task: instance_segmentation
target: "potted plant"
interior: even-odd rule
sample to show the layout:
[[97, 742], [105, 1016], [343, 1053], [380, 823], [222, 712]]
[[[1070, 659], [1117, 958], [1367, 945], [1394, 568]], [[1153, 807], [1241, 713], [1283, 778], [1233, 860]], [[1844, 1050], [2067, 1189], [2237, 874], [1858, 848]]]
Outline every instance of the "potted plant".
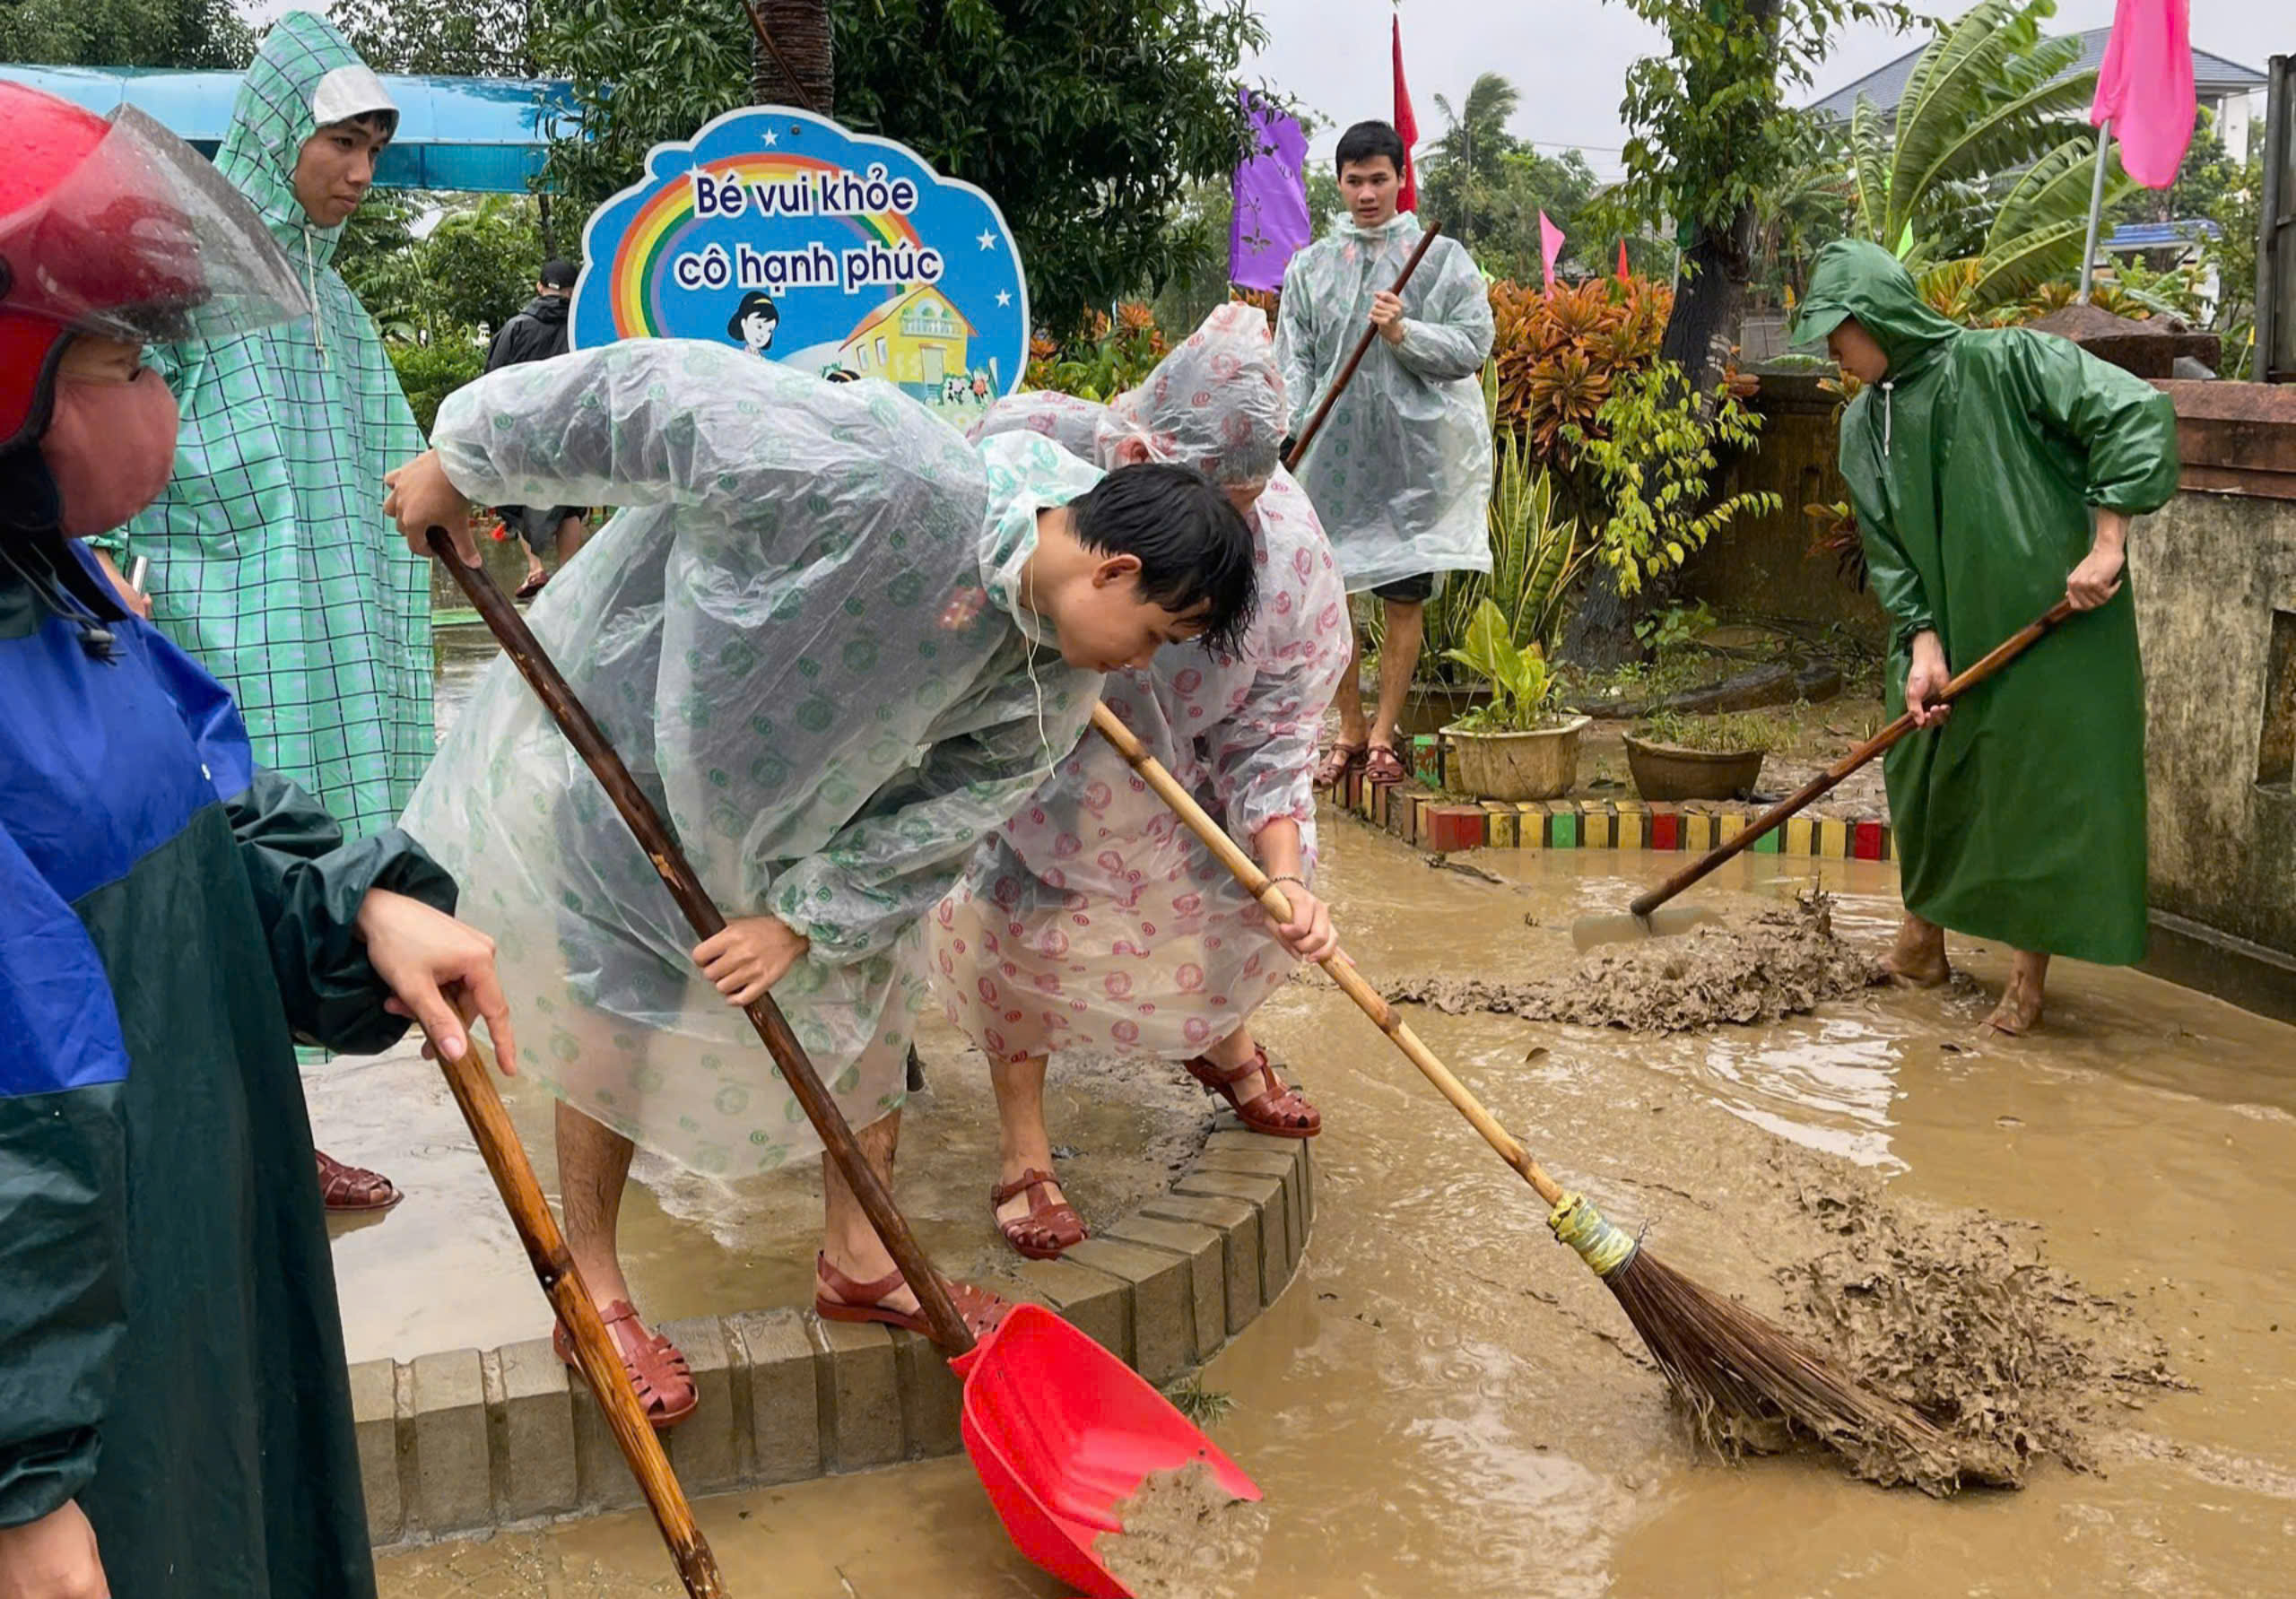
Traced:
[[1462, 647], [1446, 652], [1447, 656], [1479, 674], [1490, 689], [1490, 700], [1442, 729], [1457, 752], [1460, 786], [1477, 797], [1509, 801], [1542, 800], [1567, 794], [1576, 782], [1579, 735], [1591, 718], [1560, 717], [1555, 709], [1560, 686], [1536, 645], [1518, 646], [1502, 612], [1487, 596], [1476, 606]]
[[1758, 781], [1764, 760], [1779, 733], [1773, 722], [1757, 715], [1700, 716], [1662, 712], [1645, 718], [1623, 737], [1628, 761], [1638, 792], [1646, 801], [1659, 802], [1729, 798], [1749, 793]]

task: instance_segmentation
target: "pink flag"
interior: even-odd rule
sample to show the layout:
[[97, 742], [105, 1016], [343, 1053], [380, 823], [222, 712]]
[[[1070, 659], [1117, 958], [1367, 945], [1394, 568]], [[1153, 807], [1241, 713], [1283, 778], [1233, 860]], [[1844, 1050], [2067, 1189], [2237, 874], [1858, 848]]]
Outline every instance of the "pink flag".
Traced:
[[1546, 291], [1551, 294], [1555, 286], [1555, 265], [1565, 240], [1565, 236], [1542, 209], [1539, 214], [1543, 264]]
[[2172, 186], [2193, 133], [2196, 112], [2193, 60], [2189, 39], [2188, 0], [2118, 0], [2089, 119], [2093, 126], [2108, 125], [2121, 144], [2124, 169], [2141, 185], [2160, 190]]

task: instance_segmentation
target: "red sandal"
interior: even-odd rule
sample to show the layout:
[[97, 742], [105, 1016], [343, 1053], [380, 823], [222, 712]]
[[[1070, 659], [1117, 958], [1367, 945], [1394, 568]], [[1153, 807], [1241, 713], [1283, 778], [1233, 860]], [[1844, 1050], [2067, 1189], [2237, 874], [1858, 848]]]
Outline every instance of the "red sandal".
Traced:
[[1013, 1181], [994, 1186], [990, 1197], [993, 1218], [996, 1208], [1026, 1190], [1030, 1206], [1025, 1215], [1010, 1219], [996, 1218], [996, 1225], [1008, 1244], [1020, 1254], [1032, 1259], [1057, 1259], [1067, 1248], [1085, 1240], [1090, 1235], [1077, 1210], [1066, 1201], [1051, 1202], [1043, 1189], [1057, 1180], [1048, 1170], [1031, 1168]]
[[1397, 752], [1391, 745], [1373, 744], [1367, 749], [1364, 765], [1365, 778], [1372, 784], [1384, 786], [1399, 784], [1406, 780], [1410, 773]]
[[[868, 1283], [854, 1281], [817, 1254], [816, 1315], [823, 1320], [854, 1323], [875, 1323], [907, 1330], [931, 1338], [930, 1324], [921, 1311], [900, 1311], [883, 1304], [883, 1300], [906, 1285], [900, 1269]], [[987, 1338], [1011, 1311], [1013, 1304], [987, 1290], [967, 1282], [944, 1278], [940, 1280], [966, 1327], [977, 1340]], [[823, 1294], [823, 1287], [836, 1298]]]
[[[1310, 1138], [1320, 1133], [1320, 1115], [1297, 1091], [1286, 1087], [1269, 1061], [1264, 1047], [1256, 1047], [1254, 1059], [1231, 1071], [1223, 1071], [1201, 1055], [1184, 1063], [1186, 1071], [1208, 1091], [1224, 1099], [1249, 1130], [1275, 1137]], [[1250, 1100], [1239, 1102], [1234, 1084], [1256, 1072], [1265, 1073], [1266, 1087]]]
[[338, 1213], [379, 1212], [394, 1206], [404, 1196], [387, 1178], [371, 1170], [349, 1166], [321, 1151], [315, 1151], [317, 1174], [325, 1211]]
[[[657, 1431], [668, 1430], [691, 1414], [698, 1406], [698, 1395], [685, 1356], [666, 1338], [644, 1329], [631, 1301], [611, 1301], [600, 1313], [651, 1426]], [[553, 1351], [566, 1366], [581, 1375], [568, 1330], [561, 1325], [553, 1329]]]

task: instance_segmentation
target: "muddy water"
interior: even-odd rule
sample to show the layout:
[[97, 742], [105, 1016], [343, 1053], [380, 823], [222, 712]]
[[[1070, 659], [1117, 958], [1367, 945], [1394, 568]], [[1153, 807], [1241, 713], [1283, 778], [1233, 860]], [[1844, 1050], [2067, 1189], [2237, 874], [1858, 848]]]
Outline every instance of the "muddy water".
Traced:
[[[1956, 947], [1973, 981], [1941, 995], [1875, 991], [1766, 1026], [1659, 1037], [1417, 1010], [1414, 1027], [1535, 1151], [1676, 1265], [1774, 1312], [1787, 1299], [1776, 1272], [1831, 1246], [1796, 1194], [1841, 1161], [1885, 1182], [1892, 1200], [1931, 1220], [1971, 1206], [2005, 1222], [2088, 1290], [2121, 1301], [2193, 1390], [2109, 1395], [2088, 1438], [2100, 1472], [2036, 1465], [2025, 1490], [1937, 1500], [1862, 1486], [1810, 1457], [1720, 1466], [1698, 1460], [1609, 1295], [1545, 1231], [1542, 1207], [1334, 989], [1296, 982], [1264, 1012], [1265, 1031], [1325, 1108], [1316, 1234], [1297, 1282], [1204, 1377], [1238, 1402], [1215, 1435], [1266, 1490], [1259, 1538], [1205, 1598], [1561, 1595], [2248, 1595], [2291, 1592], [2296, 1491], [2296, 1032], [2135, 975], [2067, 966], [2054, 977], [2050, 1033], [2028, 1041], [1980, 1041], [1973, 1031], [2006, 967], [2002, 951]], [[961, 1461], [712, 1500], [702, 1515], [735, 1594], [1054, 1595], [1012, 1552]], [[1368, 973], [1531, 979], [1568, 960], [1570, 917], [1622, 903], [1634, 856], [1478, 856], [1506, 884], [1431, 870], [1394, 842], [1339, 823], [1326, 835], [1327, 881], [1352, 951]], [[649, 1525], [627, 1516], [385, 1561], [386, 1595], [673, 1593]], [[1887, 868], [1753, 857], [1725, 871], [1716, 894], [1779, 897], [1816, 882], [1837, 893], [1836, 928], [1878, 948], [1895, 915]], [[708, 1301], [727, 1285], [665, 1260], [657, 1290]]]

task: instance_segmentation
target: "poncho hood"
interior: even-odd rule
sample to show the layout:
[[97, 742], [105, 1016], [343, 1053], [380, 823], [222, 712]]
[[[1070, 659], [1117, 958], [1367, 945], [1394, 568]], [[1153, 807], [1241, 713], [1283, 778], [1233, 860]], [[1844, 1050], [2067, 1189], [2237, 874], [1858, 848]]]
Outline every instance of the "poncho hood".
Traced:
[[241, 83], [230, 125], [214, 159], [217, 169], [253, 204], [278, 242], [294, 259], [317, 270], [329, 265], [344, 228], [321, 229], [313, 224], [293, 192], [293, 174], [304, 143], [321, 126], [374, 112], [397, 112], [379, 81], [331, 23], [308, 13], [293, 11], [272, 27]]
[[1966, 331], [1927, 305], [1905, 266], [1883, 248], [1867, 240], [1838, 240], [1821, 250], [1790, 338], [1796, 346], [1819, 343], [1846, 318], [1853, 317], [1874, 338], [1889, 359], [1889, 380], [1899, 382], [1919, 373]]
[[1109, 406], [1099, 458], [1111, 465], [1116, 444], [1127, 436], [1144, 437], [1157, 457], [1194, 466], [1222, 485], [1263, 485], [1274, 475], [1292, 416], [1265, 313], [1255, 306], [1232, 301], [1214, 309], [1201, 326], [1162, 359], [1139, 387], [1118, 395]]
[[1038, 516], [1043, 509], [1068, 503], [1091, 489], [1103, 474], [1034, 433], [1021, 432], [994, 436], [982, 441], [978, 448], [987, 473], [988, 500], [981, 537], [979, 568], [982, 583], [990, 598], [1032, 643], [1050, 647], [1057, 641], [1051, 624], [1022, 603], [1021, 595], [1022, 571], [1039, 543]]

